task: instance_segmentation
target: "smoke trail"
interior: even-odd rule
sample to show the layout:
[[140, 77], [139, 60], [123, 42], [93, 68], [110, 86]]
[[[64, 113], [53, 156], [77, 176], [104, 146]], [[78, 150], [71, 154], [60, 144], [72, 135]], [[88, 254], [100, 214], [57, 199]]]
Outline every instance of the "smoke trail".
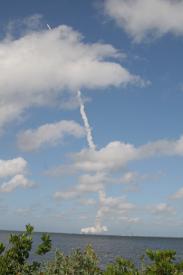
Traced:
[[[97, 212], [95, 226], [90, 227], [81, 229], [81, 233], [100, 233], [108, 231], [107, 227], [102, 225], [101, 223], [102, 215], [103, 199], [105, 196], [103, 189], [101, 190], [99, 190], [99, 208]], [[80, 106], [80, 113], [84, 123], [88, 145], [91, 150], [96, 150], [96, 146], [93, 140], [92, 131], [90, 126], [88, 120], [85, 110], [84, 104], [81, 97], [81, 93], [79, 89], [77, 93], [77, 94]], [[47, 24], [47, 28], [50, 30], [52, 30], [52, 29], [49, 24]]]
[[96, 145], [95, 145], [93, 140], [91, 128], [89, 124], [87, 116], [85, 111], [84, 104], [81, 97], [81, 92], [79, 91], [78, 90], [77, 95], [79, 100], [80, 106], [80, 110], [81, 116], [83, 120], [85, 129], [86, 132], [88, 145], [90, 149], [94, 150], [96, 149]]
[[51, 30], [52, 30], [52, 29], [49, 24], [46, 24], [48, 29]]
[[[80, 110], [81, 116], [83, 120], [85, 129], [86, 132], [88, 145], [90, 149], [95, 150], [96, 148], [96, 147], [93, 140], [92, 133], [88, 120], [87, 116], [85, 111], [84, 104], [81, 97], [81, 92], [78, 90], [77, 94], [80, 106]], [[52, 29], [49, 24], [46, 24], [48, 29], [51, 30], [52, 30]]]
[[81, 229], [81, 233], [87, 234], [91, 233], [94, 234], [98, 234], [109, 231], [108, 230], [108, 228], [102, 224], [101, 220], [102, 220], [105, 210], [105, 203], [106, 195], [104, 189], [100, 189], [98, 193], [99, 193], [99, 208], [97, 212], [96, 217], [95, 225], [90, 227], [83, 228]]
[[[101, 190], [98, 191], [99, 195], [99, 208], [97, 212], [96, 218], [95, 225], [90, 227], [84, 228], [81, 229], [81, 233], [86, 233], [84, 234], [92, 233], [97, 234], [95, 233], [100, 233], [108, 231], [107, 227], [102, 225], [101, 222], [103, 214], [103, 204], [105, 197], [105, 193], [102, 187]], [[87, 136], [87, 140], [89, 148], [93, 150], [96, 150], [96, 146], [93, 140], [93, 138], [91, 128], [89, 124], [87, 116], [85, 111], [84, 104], [81, 97], [81, 92], [78, 90], [77, 94], [80, 105], [80, 113], [83, 120], [85, 129]]]

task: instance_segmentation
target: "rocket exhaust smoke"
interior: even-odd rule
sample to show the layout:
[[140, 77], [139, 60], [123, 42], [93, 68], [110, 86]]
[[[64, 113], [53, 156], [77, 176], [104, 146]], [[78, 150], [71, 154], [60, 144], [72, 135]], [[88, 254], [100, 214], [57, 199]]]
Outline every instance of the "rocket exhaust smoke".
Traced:
[[49, 24], [46, 24], [48, 29], [51, 30], [52, 30], [52, 29]]
[[84, 104], [81, 97], [81, 93], [82, 92], [78, 91], [77, 94], [80, 106], [80, 113], [83, 120], [86, 133], [86, 134], [88, 145], [90, 149], [94, 150], [96, 149], [96, 145], [94, 143], [92, 133], [91, 127], [90, 127], [87, 116], [85, 111]]
[[[107, 227], [102, 225], [101, 223], [102, 215], [103, 197], [105, 197], [105, 194], [103, 190], [104, 189], [100, 190], [99, 191], [99, 208], [97, 212], [95, 226], [81, 229], [81, 233], [99, 233], [108, 231]], [[86, 133], [87, 142], [90, 149], [94, 151], [96, 150], [96, 146], [93, 140], [92, 131], [90, 126], [88, 120], [85, 110], [84, 104], [81, 97], [81, 93], [79, 89], [77, 92], [77, 96], [79, 101], [80, 108], [80, 112], [84, 125], [84, 126]], [[47, 28], [50, 30], [52, 30], [52, 29], [49, 24], [47, 24]]]
[[[105, 194], [102, 187], [102, 190], [99, 190], [99, 208], [97, 212], [96, 218], [95, 225], [91, 227], [83, 228], [81, 229], [81, 233], [86, 233], [84, 234], [92, 233], [97, 234], [95, 233], [100, 233], [108, 231], [107, 227], [102, 225], [101, 223], [102, 215], [103, 199], [104, 196], [105, 198]], [[96, 150], [96, 146], [93, 140], [92, 131], [88, 121], [88, 119], [85, 111], [84, 104], [81, 97], [81, 92], [78, 90], [77, 94], [80, 106], [80, 112], [84, 125], [86, 133], [86, 136], [89, 148], [94, 151]]]

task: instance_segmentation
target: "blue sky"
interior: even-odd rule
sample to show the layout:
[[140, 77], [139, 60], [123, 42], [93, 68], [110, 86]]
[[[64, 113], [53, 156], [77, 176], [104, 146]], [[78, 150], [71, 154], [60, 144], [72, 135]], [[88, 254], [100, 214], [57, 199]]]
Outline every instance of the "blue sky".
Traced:
[[[182, 77], [183, 65], [182, 60], [183, 28], [183, 1], [157, 0], [134, 0], [130, 3], [123, 0], [79, 0], [31, 1], [26, 3], [22, 0], [1, 2], [2, 14], [0, 21], [0, 72], [0, 140], [1, 146], [0, 169], [0, 212], [1, 218], [0, 229], [23, 229], [24, 225], [29, 222], [39, 231], [128, 235], [183, 236], [182, 229], [183, 178], [182, 165], [183, 151], [182, 122], [183, 82]], [[78, 97], [77, 90], [81, 90], [81, 101]], [[51, 26], [51, 30], [47, 29], [47, 24]]]

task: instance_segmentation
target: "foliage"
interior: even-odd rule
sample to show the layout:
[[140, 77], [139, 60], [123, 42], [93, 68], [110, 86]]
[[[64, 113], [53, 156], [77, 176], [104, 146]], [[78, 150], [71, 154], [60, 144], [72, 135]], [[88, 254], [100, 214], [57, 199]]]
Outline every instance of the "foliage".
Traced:
[[152, 262], [152, 264], [149, 264], [146, 268], [145, 274], [153, 275], [158, 274], [160, 275], [183, 274], [183, 262], [177, 263], [175, 261], [176, 252], [172, 250], [167, 250], [163, 251], [161, 250], [153, 251], [149, 249], [146, 252], [146, 253], [148, 257]]
[[104, 273], [106, 275], [122, 275], [120, 274], [129, 275], [138, 275], [140, 274], [136, 269], [134, 264], [129, 260], [124, 259], [121, 257], [117, 257], [115, 263], [107, 265], [106, 270]]
[[[4, 244], [0, 243], [0, 275], [10, 275], [27, 274], [25, 275], [34, 274], [32, 273], [40, 268], [40, 264], [39, 262], [35, 262], [31, 263], [28, 261], [31, 249], [32, 249], [33, 237], [33, 232], [34, 228], [30, 225], [26, 225], [26, 230], [24, 233], [20, 234], [11, 234], [9, 240], [9, 244], [7, 248], [5, 248]], [[42, 243], [38, 246], [37, 250], [37, 254], [42, 255], [49, 251], [51, 248], [51, 241], [48, 234], [43, 234], [41, 238], [42, 239]]]
[[[27, 224], [25, 233], [19, 234], [11, 234], [9, 240], [9, 245], [5, 248], [4, 244], [0, 243], [0, 275], [183, 275], [183, 261], [176, 262], [176, 252], [171, 250], [159, 250], [155, 251], [148, 249], [146, 252], [146, 258], [141, 258], [142, 266], [138, 270], [132, 261], [120, 257], [116, 258], [115, 262], [108, 264], [104, 270], [101, 269], [99, 265], [99, 261], [92, 247], [89, 244], [83, 251], [79, 249], [73, 250], [69, 256], [64, 255], [62, 251], [57, 250], [54, 259], [46, 263], [34, 262], [30, 262], [29, 258], [33, 242], [33, 227]], [[51, 250], [51, 242], [49, 234], [42, 234], [41, 239], [41, 243], [37, 248], [36, 253], [39, 255], [43, 255]]]
[[62, 275], [66, 274], [69, 275], [98, 275], [103, 274], [99, 267], [98, 268], [98, 263], [99, 263], [96, 255], [93, 249], [90, 245], [88, 245], [83, 252], [79, 249], [73, 251], [70, 256], [66, 256], [60, 251], [56, 251], [55, 259], [44, 266], [43, 273], [45, 275], [51, 275], [55, 274]]

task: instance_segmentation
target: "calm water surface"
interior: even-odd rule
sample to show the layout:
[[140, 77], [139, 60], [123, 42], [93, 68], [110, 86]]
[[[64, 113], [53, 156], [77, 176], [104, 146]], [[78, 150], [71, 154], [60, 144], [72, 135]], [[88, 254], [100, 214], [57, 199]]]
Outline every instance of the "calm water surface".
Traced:
[[[183, 238], [168, 238], [146, 237], [131, 237], [109, 236], [94, 236], [70, 234], [62, 234], [50, 233], [51, 239], [52, 239], [53, 249], [51, 252], [46, 255], [44, 259], [50, 259], [53, 257], [55, 249], [57, 248], [61, 249], [64, 253], [68, 254], [74, 249], [79, 248], [83, 249], [87, 244], [91, 244], [94, 248], [100, 260], [102, 266], [109, 262], [112, 262], [116, 256], [122, 256], [126, 258], [131, 259], [137, 264], [139, 264], [140, 258], [144, 253], [147, 248], [156, 249], [171, 249], [176, 250], [177, 254], [177, 259], [183, 259]], [[0, 241], [6, 243], [7, 243], [10, 232], [4, 231], [0, 231]], [[34, 233], [34, 246], [39, 245], [41, 233]], [[35, 255], [31, 254], [31, 259], [35, 259]]]

